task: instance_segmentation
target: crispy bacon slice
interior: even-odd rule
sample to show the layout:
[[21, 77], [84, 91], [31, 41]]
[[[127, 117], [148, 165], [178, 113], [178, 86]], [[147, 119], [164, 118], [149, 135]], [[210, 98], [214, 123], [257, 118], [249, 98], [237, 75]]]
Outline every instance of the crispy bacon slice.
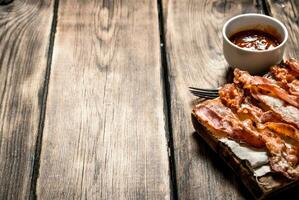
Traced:
[[250, 114], [250, 118], [254, 121], [258, 121], [260, 123], [264, 123], [269, 121], [280, 122], [285, 120], [280, 116], [282, 115], [277, 114], [271, 110], [269, 110], [265, 111], [258, 107], [252, 104], [253, 99], [249, 97], [251, 96], [244, 97], [244, 93], [242, 89], [236, 86], [236, 84], [226, 84], [225, 86], [220, 89], [219, 94], [221, 100], [224, 105], [232, 109], [233, 111], [238, 113], [238, 116], [242, 119], [242, 115], [246, 115], [247, 118]]
[[244, 97], [243, 90], [242, 90], [234, 85], [235, 84], [225, 84], [219, 91], [219, 95], [221, 100], [223, 104], [230, 108], [238, 110], [241, 104], [244, 99]]
[[298, 61], [294, 59], [289, 59], [291, 60], [287, 60], [285, 63], [287, 67], [288, 67], [296, 73], [299, 74], [299, 62]]
[[284, 82], [289, 83], [293, 81], [294, 80], [299, 77], [299, 74], [292, 70], [288, 68], [277, 66], [279, 65], [274, 65], [276, 66], [271, 67], [270, 71], [273, 76], [274, 76], [275, 80]]
[[282, 174], [290, 179], [298, 180], [299, 178], [299, 174], [298, 155], [299, 155], [298, 151], [298, 147], [294, 146], [287, 146], [285, 142], [280, 138], [272, 132], [271, 132], [266, 129], [260, 132], [262, 137], [265, 142], [266, 146], [269, 151], [270, 157], [269, 162], [270, 160], [270, 165], [271, 167], [274, 171], [282, 173]]
[[292, 95], [287, 92], [283, 89], [279, 87], [275, 80], [273, 80], [263, 77], [255, 76], [251, 76], [248, 72], [239, 70], [240, 69], [235, 69], [234, 72], [235, 77], [234, 81], [235, 83], [240, 85], [241, 84], [244, 89], [248, 89], [250, 90], [254, 89], [256, 92], [279, 98], [288, 103], [298, 108], [299, 108], [299, 97], [294, 95]]
[[[265, 95], [253, 94], [254, 97], [262, 102], [271, 109], [267, 111], [264, 111], [252, 103], [249, 97], [244, 98], [244, 93], [234, 84], [228, 84], [220, 90], [219, 95], [220, 93], [220, 98], [224, 105], [232, 109], [236, 113], [237, 113], [240, 119], [244, 119], [244, 115], [256, 123], [261, 123], [263, 124], [267, 122], [272, 122], [270, 128], [274, 128], [273, 123], [275, 122], [276, 126], [276, 130], [282, 130], [284, 126], [286, 132], [292, 128], [289, 127], [292, 127], [293, 132], [298, 133], [294, 135], [299, 134], [297, 129], [299, 124], [299, 109], [296, 108], [289, 105], [284, 105], [281, 100], [273, 97], [269, 97]], [[231, 94], [229, 93], [239, 94], [237, 95], [223, 95], [226, 94]], [[289, 126], [287, 123], [293, 124]], [[245, 99], [241, 101], [240, 99]]]
[[289, 124], [280, 122], [266, 122], [266, 123], [260, 126], [259, 125], [259, 129], [269, 128], [271, 130], [283, 136], [287, 136], [293, 139], [298, 142], [299, 142], [299, 130], [293, 126]]
[[291, 105], [295, 106], [295, 107], [299, 108], [299, 97], [297, 96], [288, 94], [286, 91], [279, 87], [266, 84], [260, 84], [258, 85], [252, 85], [248, 87], [251, 89], [256, 90], [256, 92], [260, 92], [258, 93], [269, 95], [267, 96], [277, 97]]
[[262, 103], [262, 104], [267, 106], [267, 108], [268, 108], [281, 118], [282, 120], [295, 126], [298, 128], [299, 128], [299, 109], [291, 105], [286, 104], [285, 102], [278, 98], [262, 94], [259, 93], [254, 90], [252, 90], [251, 95], [256, 99]]
[[284, 67], [280, 67], [276, 65], [276, 66], [271, 67], [271, 74], [277, 82], [278, 85], [287, 91], [291, 94], [297, 96], [299, 96], [299, 83], [298, 79], [299, 77], [299, 73], [297, 73], [289, 68]]
[[293, 80], [292, 82], [287, 84], [289, 92], [290, 93], [294, 95], [299, 96], [299, 80]]
[[231, 138], [240, 142], [246, 143], [254, 147], [263, 147], [264, 143], [261, 139], [258, 133], [250, 128], [250, 123], [249, 125], [247, 120], [247, 122], [241, 122], [235, 114], [227, 107], [222, 104], [219, 98], [212, 100], [208, 100], [203, 103], [198, 105], [194, 108], [193, 112], [198, 120], [207, 127], [209, 131], [210, 131], [217, 137], [227, 137]]
[[239, 110], [237, 111], [238, 115], [241, 119], [248, 118], [248, 117], [253, 121], [257, 123], [261, 123], [272, 122], [279, 122], [284, 121], [281, 117], [272, 111], [270, 110], [264, 111], [260, 108], [252, 104], [248, 98], [246, 98], [246, 102], [241, 105]]

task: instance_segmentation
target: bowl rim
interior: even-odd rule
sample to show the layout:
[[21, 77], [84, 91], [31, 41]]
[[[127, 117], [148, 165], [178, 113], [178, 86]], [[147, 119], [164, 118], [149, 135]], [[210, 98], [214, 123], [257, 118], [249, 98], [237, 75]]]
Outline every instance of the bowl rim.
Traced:
[[[224, 25], [222, 29], [222, 33], [225, 40], [231, 45], [242, 51], [249, 52], [257, 52], [255, 53], [271, 52], [276, 50], [282, 47], [287, 42], [288, 38], [288, 33], [287, 29], [283, 23], [277, 19], [273, 17], [262, 14], [256, 13], [245, 13], [247, 14], [243, 14], [237, 15], [229, 19]], [[282, 42], [277, 46], [271, 49], [261, 50], [255, 50], [242, 48], [230, 41], [227, 36], [225, 32], [227, 28], [228, 25], [233, 21], [239, 18], [243, 17], [247, 17], [248, 16], [255, 16], [259, 17], [266, 18], [275, 22], [281, 26], [285, 34], [285, 36]]]

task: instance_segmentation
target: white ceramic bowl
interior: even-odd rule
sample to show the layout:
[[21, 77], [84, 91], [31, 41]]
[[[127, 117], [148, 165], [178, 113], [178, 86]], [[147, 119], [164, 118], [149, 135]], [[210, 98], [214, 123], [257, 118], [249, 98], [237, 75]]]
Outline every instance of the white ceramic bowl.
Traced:
[[[227, 21], [224, 25], [223, 30], [223, 50], [224, 56], [230, 66], [234, 68], [237, 67], [243, 70], [248, 71], [253, 74], [258, 74], [264, 72], [268, 70], [270, 66], [280, 63], [283, 58], [284, 51], [288, 37], [288, 33], [286, 27], [278, 20], [274, 18], [264, 15], [260, 14], [249, 13], [251, 14], [244, 14], [236, 16]], [[234, 34], [241, 31], [245, 31], [246, 30], [259, 30], [267, 33], [273, 36], [279, 40], [280, 44], [273, 49], [263, 50], [251, 50], [242, 48], [236, 45], [228, 39]]]

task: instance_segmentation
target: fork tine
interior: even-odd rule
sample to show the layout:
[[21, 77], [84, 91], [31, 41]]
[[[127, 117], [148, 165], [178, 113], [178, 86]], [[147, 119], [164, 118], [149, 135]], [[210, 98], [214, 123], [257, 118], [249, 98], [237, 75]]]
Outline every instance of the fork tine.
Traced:
[[190, 92], [196, 93], [200, 93], [204, 95], [217, 96], [218, 96], [218, 92], [203, 91], [199, 90], [190, 90]]
[[193, 94], [192, 92], [193, 95], [200, 98], [211, 99], [218, 98], [214, 96], [207, 96], [200, 94]]
[[202, 92], [196, 91], [190, 91], [193, 95], [198, 96], [202, 96], [214, 98], [218, 97], [218, 94], [214, 94]]
[[219, 90], [217, 89], [204, 89], [192, 87], [189, 87], [190, 90], [203, 92], [210, 93], [217, 93], [217, 95]]
[[209, 96], [219, 96], [218, 93], [212, 93], [200, 91], [190, 90], [190, 92], [198, 94], [201, 94]]
[[194, 95], [198, 97], [209, 99], [217, 98], [218, 96], [218, 91], [220, 90], [216, 89], [204, 89], [192, 87], [189, 87], [190, 92]]
[[217, 91], [220, 89], [216, 88], [218, 89], [206, 89], [193, 87], [188, 87], [191, 89], [198, 90], [211, 91]]

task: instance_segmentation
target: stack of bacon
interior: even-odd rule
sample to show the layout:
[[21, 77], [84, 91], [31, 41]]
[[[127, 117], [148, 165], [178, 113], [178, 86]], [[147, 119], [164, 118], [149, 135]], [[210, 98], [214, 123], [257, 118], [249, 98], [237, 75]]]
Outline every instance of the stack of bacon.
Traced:
[[193, 112], [197, 119], [208, 129], [210, 133], [219, 138], [226, 137], [234, 140], [240, 143], [245, 143], [253, 147], [266, 149], [269, 156], [269, 162], [272, 170], [282, 174], [290, 179], [299, 180], [299, 62], [294, 60], [289, 60], [282, 65], [272, 66], [269, 77], [251, 76], [248, 72], [237, 69], [234, 70], [234, 83], [224, 85], [219, 92], [219, 98], [205, 101], [194, 108]]

